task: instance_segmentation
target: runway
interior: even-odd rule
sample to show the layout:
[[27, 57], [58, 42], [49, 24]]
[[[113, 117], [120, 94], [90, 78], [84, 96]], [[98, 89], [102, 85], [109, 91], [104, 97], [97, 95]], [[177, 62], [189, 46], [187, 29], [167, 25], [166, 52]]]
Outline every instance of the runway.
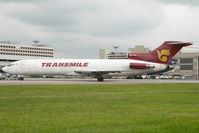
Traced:
[[199, 83], [199, 80], [169, 80], [157, 79], [159, 80], [151, 79], [105, 79], [104, 82], [99, 82], [95, 79], [44, 79], [40, 78], [36, 79], [26, 78], [22, 81], [16, 80], [2, 80], [0, 81], [0, 85], [57, 85], [74, 84], [164, 84], [181, 83]]

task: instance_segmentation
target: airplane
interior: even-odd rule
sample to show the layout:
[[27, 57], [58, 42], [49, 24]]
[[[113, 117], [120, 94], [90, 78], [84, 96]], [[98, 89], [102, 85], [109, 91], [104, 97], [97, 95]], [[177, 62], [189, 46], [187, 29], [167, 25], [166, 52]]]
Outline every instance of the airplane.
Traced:
[[170, 69], [170, 65], [167, 64], [171, 59], [182, 47], [191, 45], [193, 44], [189, 42], [173, 41], [166, 41], [160, 46], [151, 52], [151, 53], [128, 55], [134, 57], [134, 59], [128, 58], [130, 59], [117, 59], [113, 60], [107, 59], [33, 59], [17, 61], [10, 64], [2, 69], [5, 72], [9, 73], [13, 75], [79, 75], [90, 76], [96, 78], [99, 82], [103, 82], [105, 77], [109, 75], [118, 75], [122, 76], [139, 75], [159, 71]]

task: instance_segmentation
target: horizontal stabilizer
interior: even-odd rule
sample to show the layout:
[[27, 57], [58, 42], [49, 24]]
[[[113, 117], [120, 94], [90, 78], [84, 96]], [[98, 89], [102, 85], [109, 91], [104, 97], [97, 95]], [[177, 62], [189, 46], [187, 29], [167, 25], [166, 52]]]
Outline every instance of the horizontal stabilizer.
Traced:
[[168, 43], [169, 46], [175, 46], [173, 47], [178, 46], [183, 46], [181, 47], [185, 46], [188, 46], [193, 44], [189, 42], [180, 42], [178, 43]]

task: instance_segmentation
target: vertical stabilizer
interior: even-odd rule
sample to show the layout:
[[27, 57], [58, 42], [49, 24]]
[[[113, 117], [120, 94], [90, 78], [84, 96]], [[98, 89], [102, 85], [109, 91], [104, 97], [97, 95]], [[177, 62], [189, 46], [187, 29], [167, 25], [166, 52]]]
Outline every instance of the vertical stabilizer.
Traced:
[[183, 47], [188, 46], [193, 44], [189, 42], [172, 41], [165, 41], [163, 44], [151, 52], [149, 53], [129, 53], [128, 56], [129, 59], [141, 60], [146, 61], [158, 63], [166, 64], [171, 60], [173, 56], [175, 56], [178, 51]]

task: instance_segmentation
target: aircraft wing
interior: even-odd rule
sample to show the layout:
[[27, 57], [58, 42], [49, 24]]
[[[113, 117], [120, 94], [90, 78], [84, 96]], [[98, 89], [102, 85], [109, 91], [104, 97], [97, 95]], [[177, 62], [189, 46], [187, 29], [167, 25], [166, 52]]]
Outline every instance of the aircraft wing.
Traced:
[[88, 71], [73, 71], [76, 73], [84, 75], [90, 75], [97, 76], [101, 76], [106, 74], [115, 73], [121, 73], [121, 71], [98, 71], [94, 70], [90, 70]]

